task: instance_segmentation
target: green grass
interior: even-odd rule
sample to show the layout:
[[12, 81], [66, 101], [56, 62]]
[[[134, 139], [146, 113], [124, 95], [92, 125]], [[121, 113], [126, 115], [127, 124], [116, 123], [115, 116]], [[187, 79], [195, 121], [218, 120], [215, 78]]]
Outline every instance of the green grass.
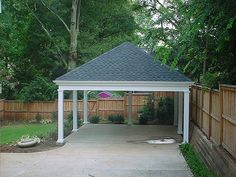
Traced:
[[195, 177], [216, 177], [216, 175], [211, 171], [210, 171], [200, 158], [196, 152], [194, 151], [193, 147], [189, 144], [182, 144], [181, 146], [180, 144], [180, 149], [186, 160], [188, 165], [190, 168], [192, 172]]
[[0, 128], [0, 144], [7, 144], [14, 143], [22, 137], [22, 135], [38, 136], [40, 138], [49, 136], [49, 134], [55, 131], [56, 131], [56, 124], [54, 123], [50, 123], [52, 124], [26, 124], [12, 125], [4, 126]]

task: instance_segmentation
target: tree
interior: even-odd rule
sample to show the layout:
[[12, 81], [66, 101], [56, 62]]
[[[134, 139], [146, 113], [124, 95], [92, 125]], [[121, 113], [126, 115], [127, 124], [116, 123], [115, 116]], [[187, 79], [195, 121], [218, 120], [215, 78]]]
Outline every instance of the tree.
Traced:
[[165, 63], [171, 64], [173, 68], [177, 67], [193, 79], [204, 83], [208, 80], [212, 80], [214, 82], [208, 86], [215, 86], [220, 80], [231, 84], [236, 83], [235, 69], [235, 53], [233, 47], [235, 47], [235, 28], [236, 24], [235, 19], [236, 2], [232, 0], [225, 1], [221, 0], [214, 1], [212, 0], [205, 0], [201, 1], [193, 0], [186, 1], [178, 0], [168, 0], [164, 1], [156, 0], [147, 0], [149, 1], [138, 0], [136, 8], [136, 14], [138, 22], [142, 24], [142, 30], [139, 31], [142, 35], [143, 44], [148, 46], [151, 51], [154, 51], [157, 59], [161, 59]]
[[[4, 62], [0, 66], [0, 71], [4, 72], [11, 68], [11, 78], [3, 89], [3, 97], [8, 98], [15, 99], [18, 94], [26, 87], [31, 87], [33, 82], [39, 78], [51, 81], [68, 71], [70, 60], [70, 30], [72, 1], [64, 0], [24, 0], [20, 1], [16, 0], [5, 0], [3, 4], [3, 12], [0, 16], [0, 60]], [[81, 1], [81, 12], [78, 21], [80, 26], [78, 34], [78, 28], [76, 28], [78, 42], [75, 46], [78, 54], [77, 59], [73, 59], [78, 66], [88, 61], [125, 41], [137, 41], [135, 33], [137, 26], [134, 20], [131, 9], [132, 5], [129, 0], [117, 0], [113, 1], [105, 0], [91, 0], [89, 1]], [[2, 83], [9, 74], [6, 74], [1, 80]]]

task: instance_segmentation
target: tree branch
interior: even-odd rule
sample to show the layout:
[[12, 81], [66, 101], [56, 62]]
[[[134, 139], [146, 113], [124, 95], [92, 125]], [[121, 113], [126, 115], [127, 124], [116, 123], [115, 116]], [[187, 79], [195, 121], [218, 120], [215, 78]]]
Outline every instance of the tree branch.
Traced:
[[41, 0], [41, 2], [43, 5], [44, 6], [53, 14], [62, 22], [68, 32], [70, 33], [70, 31], [67, 25], [62, 18], [51, 9], [47, 6], [43, 0]]
[[83, 0], [79, 0], [77, 7], [77, 13], [76, 26], [77, 33], [79, 33], [79, 27], [80, 17], [80, 13], [81, 1]]
[[59, 60], [63, 62], [62, 63], [66, 66], [67, 64], [65, 60], [63, 59], [61, 50], [60, 49], [54, 41], [50, 33], [44, 25], [43, 23], [37, 16], [33, 11], [28, 5], [26, 2], [26, 5], [29, 10], [35, 18], [39, 23], [44, 31], [52, 42], [53, 44], [56, 48], [61, 60]]

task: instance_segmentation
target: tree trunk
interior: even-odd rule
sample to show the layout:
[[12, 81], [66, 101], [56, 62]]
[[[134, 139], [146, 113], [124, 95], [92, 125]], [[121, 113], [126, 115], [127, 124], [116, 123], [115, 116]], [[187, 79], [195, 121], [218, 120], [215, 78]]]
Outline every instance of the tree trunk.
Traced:
[[77, 39], [79, 31], [79, 24], [80, 12], [81, 0], [72, 0], [71, 16], [70, 31], [70, 47], [69, 52], [68, 69], [67, 67], [68, 71], [69, 71], [75, 68], [76, 66], [76, 62], [78, 58], [77, 47]]

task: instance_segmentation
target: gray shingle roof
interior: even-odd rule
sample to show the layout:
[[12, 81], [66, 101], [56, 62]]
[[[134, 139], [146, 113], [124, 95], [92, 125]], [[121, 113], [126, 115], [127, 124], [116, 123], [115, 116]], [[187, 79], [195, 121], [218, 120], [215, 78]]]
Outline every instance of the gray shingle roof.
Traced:
[[192, 81], [179, 72], [175, 70], [171, 70], [167, 65], [163, 65], [160, 61], [154, 61], [152, 56], [142, 49], [129, 42], [126, 42], [101, 55], [79, 67], [57, 78], [56, 81], [60, 80], [69, 81], [164, 81], [189, 82]]

